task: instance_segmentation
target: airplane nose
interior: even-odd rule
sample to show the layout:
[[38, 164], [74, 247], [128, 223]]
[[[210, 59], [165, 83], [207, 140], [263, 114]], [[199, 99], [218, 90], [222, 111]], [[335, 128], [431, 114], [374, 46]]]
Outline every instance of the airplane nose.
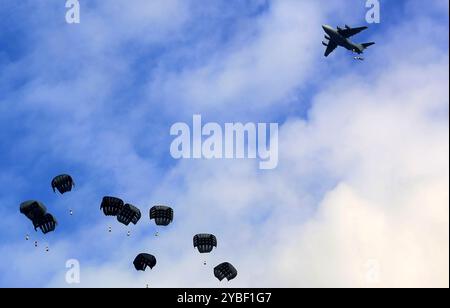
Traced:
[[326, 31], [330, 29], [330, 26], [326, 25], [322, 25], [323, 30]]

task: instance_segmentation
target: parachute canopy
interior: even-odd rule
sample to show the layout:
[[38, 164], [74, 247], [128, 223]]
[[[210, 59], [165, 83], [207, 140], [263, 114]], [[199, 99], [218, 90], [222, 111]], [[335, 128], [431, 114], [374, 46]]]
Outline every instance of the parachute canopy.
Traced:
[[56, 189], [62, 194], [63, 194], [72, 190], [73, 186], [75, 186], [75, 184], [71, 176], [67, 174], [63, 174], [57, 176], [53, 179], [51, 183], [53, 191], [54, 191], [55, 193]]
[[117, 216], [117, 215], [122, 209], [124, 205], [124, 202], [120, 199], [115, 197], [105, 196], [103, 199], [100, 207], [103, 211], [106, 216]]
[[225, 262], [218, 265], [214, 268], [214, 273], [215, 277], [221, 281], [225, 278], [229, 281], [233, 279], [237, 276], [237, 271], [232, 264], [228, 263], [229, 262]]
[[27, 218], [31, 220], [36, 231], [38, 228], [45, 234], [55, 230], [57, 222], [53, 216], [49, 213], [47, 213], [47, 210], [43, 203], [33, 200], [23, 202], [20, 206], [20, 212], [26, 216]]
[[42, 234], [46, 234], [55, 230], [57, 223], [57, 222], [53, 216], [49, 213], [48, 213], [39, 219], [35, 221], [33, 221], [33, 224], [36, 231], [38, 227], [44, 233]]
[[138, 221], [139, 221], [141, 217], [141, 213], [139, 209], [136, 207], [130, 204], [125, 204], [122, 208], [118, 213], [117, 216], [117, 220], [123, 224], [128, 226], [131, 222], [136, 225]]
[[46, 214], [47, 210], [44, 204], [38, 201], [34, 200], [31, 200], [21, 203], [20, 208], [20, 212], [26, 216], [29, 219], [33, 221], [38, 219], [45, 215]]
[[194, 247], [198, 248], [199, 252], [202, 253], [208, 253], [212, 251], [213, 247], [217, 247], [217, 241], [216, 237], [212, 234], [198, 234], [193, 237], [193, 243]]
[[145, 253], [140, 253], [135, 259], [133, 263], [137, 271], [145, 271], [147, 267], [150, 267], [152, 269], [156, 264], [156, 259], [153, 255]]
[[155, 223], [158, 225], [166, 226], [172, 222], [173, 220], [173, 209], [167, 206], [153, 206], [150, 210], [150, 219], [155, 219]]
[[130, 204], [124, 204], [124, 201], [116, 197], [104, 196], [100, 208], [106, 216], [116, 216], [118, 221], [123, 224], [127, 226], [131, 223], [136, 224], [141, 219], [141, 214], [140, 210], [136, 207]]

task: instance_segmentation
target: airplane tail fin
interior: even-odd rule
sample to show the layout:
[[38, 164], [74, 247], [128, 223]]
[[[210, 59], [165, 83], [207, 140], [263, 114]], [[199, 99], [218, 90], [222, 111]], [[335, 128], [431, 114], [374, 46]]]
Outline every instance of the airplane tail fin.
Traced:
[[360, 44], [362, 45], [364, 49], [366, 49], [370, 46], [374, 45], [376, 43], [374, 42], [371, 42], [367, 43]]

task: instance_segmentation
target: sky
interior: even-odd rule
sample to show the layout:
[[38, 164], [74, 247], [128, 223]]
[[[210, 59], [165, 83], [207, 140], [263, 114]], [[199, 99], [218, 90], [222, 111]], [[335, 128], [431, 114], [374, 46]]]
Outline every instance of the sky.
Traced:
[[[2, 0], [0, 8], [0, 287], [417, 287], [449, 287], [449, 2], [445, 0], [380, 0], [381, 23], [367, 25], [365, 0], [202, 1], [186, 0], [97, 0], [81, 1], [80, 24], [66, 24], [64, 1]], [[274, 170], [260, 170], [255, 159], [205, 160], [174, 160], [170, 154], [170, 127], [177, 122], [191, 123], [194, 114], [199, 114], [205, 122], [279, 123], [279, 164]], [[355, 61], [349, 52], [340, 48], [324, 59], [322, 24], [370, 27], [353, 39], [358, 42], [377, 42], [365, 52], [365, 62]], [[126, 227], [99, 211], [103, 195], [117, 196], [141, 208], [142, 217], [138, 225]], [[33, 230], [32, 225], [19, 211], [20, 202], [31, 199], [42, 201], [59, 222], [56, 231], [45, 236]], [[156, 227], [147, 214], [154, 204], [168, 204], [175, 210], [174, 222], [167, 227]], [[194, 233], [215, 233], [219, 246], [209, 255], [200, 255], [191, 244]], [[50, 183], [54, 175], [70, 173], [77, 184], [73, 191], [62, 196], [52, 193]], [[228, 261], [238, 269], [237, 279], [219, 282], [213, 275], [213, 266]], [[158, 266], [144, 273], [135, 271], [132, 261], [142, 251], [156, 256]], [[74, 258], [80, 263], [80, 284], [66, 283], [66, 262]]]

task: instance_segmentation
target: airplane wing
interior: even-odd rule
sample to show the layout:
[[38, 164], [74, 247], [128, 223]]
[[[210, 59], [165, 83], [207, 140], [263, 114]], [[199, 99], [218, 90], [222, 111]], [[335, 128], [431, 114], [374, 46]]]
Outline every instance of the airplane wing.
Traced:
[[339, 29], [338, 32], [343, 36], [347, 38], [349, 38], [369, 28], [365, 26], [364, 27], [360, 27], [354, 28], [347, 27], [344, 29]]
[[338, 45], [332, 41], [329, 41], [328, 45], [325, 52], [325, 57], [328, 57], [329, 53], [330, 54], [336, 49]]

